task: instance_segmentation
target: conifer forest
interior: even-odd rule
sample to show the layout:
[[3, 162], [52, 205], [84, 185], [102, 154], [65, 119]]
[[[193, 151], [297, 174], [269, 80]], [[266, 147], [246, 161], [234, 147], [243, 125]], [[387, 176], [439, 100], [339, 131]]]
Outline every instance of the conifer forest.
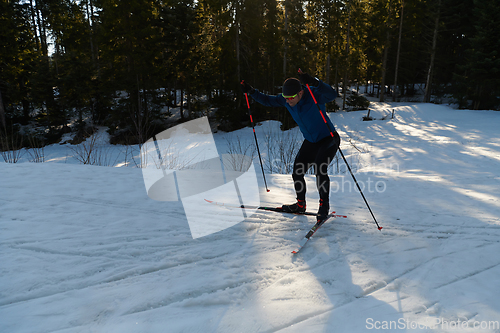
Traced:
[[[341, 94], [363, 87], [365, 92], [381, 101], [415, 100], [421, 102], [452, 101], [458, 108], [500, 110], [500, 2], [496, 0], [221, 0], [0, 0], [0, 130], [3, 149], [58, 142], [63, 134], [72, 131], [82, 138], [96, 126], [106, 126], [114, 143], [139, 144], [171, 125], [170, 119], [174, 108], [182, 121], [206, 115], [226, 129], [235, 129], [248, 123], [247, 106], [240, 88], [242, 79], [263, 92], [278, 95], [283, 79], [296, 75], [299, 68], [332, 85]], [[261, 107], [254, 102], [252, 109], [257, 120], [275, 119], [290, 127], [286, 110]], [[328, 106], [332, 112], [344, 105]]]

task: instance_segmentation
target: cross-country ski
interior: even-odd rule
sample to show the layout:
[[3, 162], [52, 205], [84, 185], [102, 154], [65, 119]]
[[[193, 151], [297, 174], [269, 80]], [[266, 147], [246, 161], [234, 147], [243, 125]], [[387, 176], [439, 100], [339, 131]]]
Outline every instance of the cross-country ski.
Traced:
[[[233, 205], [221, 202], [218, 202], [205, 199], [205, 201], [211, 204], [224, 207], [231, 208], [251, 209], [270, 211], [281, 213], [293, 214], [296, 215], [317, 216], [317, 214], [312, 212], [297, 212], [293, 213], [293, 212], [284, 211], [282, 207], [267, 207], [261, 206], [239, 205]], [[335, 214], [336, 212], [332, 211], [329, 215], [329, 216], [334, 217], [340, 217], [347, 218], [347, 215]]]
[[311, 238], [322, 225], [333, 218], [338, 217], [344, 217], [346, 218], [347, 216], [338, 215], [331, 213], [333, 214], [329, 214], [326, 218], [322, 220], [317, 222], [309, 231], [299, 243], [295, 249], [291, 252], [294, 254], [298, 253]]

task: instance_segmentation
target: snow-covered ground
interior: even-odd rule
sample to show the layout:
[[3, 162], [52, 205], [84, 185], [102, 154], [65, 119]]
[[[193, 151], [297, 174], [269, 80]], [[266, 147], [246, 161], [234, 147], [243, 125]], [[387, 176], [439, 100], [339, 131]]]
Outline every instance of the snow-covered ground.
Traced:
[[[343, 139], [341, 148], [353, 167], [367, 199], [383, 229], [379, 231], [341, 161], [338, 172], [332, 174], [331, 206], [339, 213], [348, 215], [347, 219], [335, 219], [325, 224], [298, 255], [290, 252], [314, 223], [314, 218], [259, 211], [233, 227], [202, 238], [192, 239], [182, 204], [178, 202], [157, 202], [148, 198], [140, 169], [132, 167], [99, 167], [78, 164], [67, 145], [54, 145], [45, 149], [46, 163], [0, 163], [0, 332], [354, 332], [377, 331], [462, 332], [500, 332], [500, 161], [499, 112], [456, 110], [432, 104], [372, 104], [372, 116], [379, 118], [395, 108], [395, 119], [360, 121], [365, 112], [329, 114]], [[275, 206], [295, 201], [290, 175], [266, 174], [270, 192], [266, 193], [260, 173], [262, 205]], [[312, 176], [308, 176], [308, 210], [316, 211], [318, 198]], [[250, 142], [254, 139], [250, 128], [230, 133]], [[217, 146], [225, 147], [228, 133], [214, 134]], [[264, 127], [279, 126], [274, 122], [267, 122], [256, 128], [261, 140]], [[231, 209], [220, 207], [220, 215], [235, 214]], [[112, 163], [133, 165], [127, 157]]]

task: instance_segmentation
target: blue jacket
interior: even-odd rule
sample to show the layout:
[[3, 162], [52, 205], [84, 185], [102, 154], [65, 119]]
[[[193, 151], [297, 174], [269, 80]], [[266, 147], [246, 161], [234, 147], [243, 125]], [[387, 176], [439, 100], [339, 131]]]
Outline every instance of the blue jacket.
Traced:
[[298, 125], [305, 139], [310, 142], [315, 143], [330, 135], [330, 129], [336, 131], [325, 111], [326, 107], [325, 103], [333, 101], [337, 96], [337, 92], [329, 85], [319, 80], [318, 87], [310, 87], [328, 123], [329, 128], [325, 123], [307, 87], [303, 87], [304, 93], [300, 101], [293, 107], [289, 106], [282, 94], [274, 96], [268, 95], [261, 93], [257, 90], [251, 95], [257, 102], [265, 106], [276, 107], [286, 107]]

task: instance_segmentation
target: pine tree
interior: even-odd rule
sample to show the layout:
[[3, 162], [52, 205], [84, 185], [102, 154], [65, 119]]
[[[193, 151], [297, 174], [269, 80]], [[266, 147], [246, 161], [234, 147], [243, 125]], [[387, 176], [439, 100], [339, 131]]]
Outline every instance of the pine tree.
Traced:
[[[29, 120], [32, 109], [32, 101], [30, 98], [30, 78], [33, 71], [33, 64], [36, 58], [36, 46], [33, 33], [30, 16], [30, 8], [28, 4], [22, 4], [12, 1], [2, 1], [0, 4], [0, 39], [2, 42], [0, 45], [0, 92], [2, 95], [2, 102], [3, 114], [0, 118], [6, 127], [5, 119], [12, 119], [21, 123], [25, 123]], [[19, 115], [16, 112], [17, 106], [21, 106], [23, 114]]]
[[471, 43], [471, 48], [468, 52], [468, 63], [465, 67], [469, 81], [469, 85], [471, 89], [471, 96], [473, 100], [473, 109], [488, 109], [500, 107], [500, 49], [498, 42], [500, 39], [500, 27], [497, 22], [500, 22], [500, 8], [496, 1], [484, 1], [474, 0], [475, 7], [473, 11], [475, 22], [475, 35], [470, 39]]

